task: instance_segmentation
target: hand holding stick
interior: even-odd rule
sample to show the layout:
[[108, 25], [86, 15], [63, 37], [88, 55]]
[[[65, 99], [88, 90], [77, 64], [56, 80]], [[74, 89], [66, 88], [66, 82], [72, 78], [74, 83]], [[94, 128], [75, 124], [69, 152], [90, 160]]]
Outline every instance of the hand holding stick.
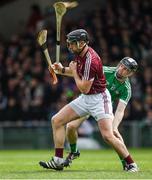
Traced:
[[50, 74], [53, 79], [53, 82], [51, 83], [56, 84], [58, 81], [57, 77], [54, 71], [51, 66], [52, 66], [52, 62], [49, 54], [46, 42], [47, 42], [47, 30], [43, 30], [39, 32], [37, 37], [37, 41], [39, 45], [40, 45], [42, 49], [44, 54], [47, 61], [48, 67]]

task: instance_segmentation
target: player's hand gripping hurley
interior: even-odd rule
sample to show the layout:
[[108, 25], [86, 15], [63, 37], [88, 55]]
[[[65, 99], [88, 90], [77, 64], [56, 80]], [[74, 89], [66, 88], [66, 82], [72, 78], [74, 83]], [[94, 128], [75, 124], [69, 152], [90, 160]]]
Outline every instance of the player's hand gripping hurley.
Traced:
[[58, 80], [56, 75], [52, 67], [50, 66], [52, 66], [52, 62], [50, 58], [46, 42], [47, 40], [47, 30], [43, 30], [39, 32], [37, 38], [38, 43], [41, 47], [45, 56], [46, 60], [47, 60], [48, 68], [53, 79], [53, 82], [51, 83], [55, 84], [59, 81]]
[[56, 62], [59, 63], [60, 59], [60, 38], [61, 24], [63, 15], [66, 13], [68, 7], [69, 8], [73, 8], [77, 6], [79, 4], [75, 1], [73, 2], [57, 2], [53, 4], [55, 5], [53, 5], [55, 9], [56, 17]]

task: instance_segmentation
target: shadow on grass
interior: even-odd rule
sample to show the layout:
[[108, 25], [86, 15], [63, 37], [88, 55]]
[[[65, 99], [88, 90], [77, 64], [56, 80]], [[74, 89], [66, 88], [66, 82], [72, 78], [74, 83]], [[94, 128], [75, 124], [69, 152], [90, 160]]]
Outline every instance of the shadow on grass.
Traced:
[[110, 173], [116, 173], [120, 172], [118, 173], [122, 172], [122, 173], [125, 171], [113, 170], [101, 170], [103, 169], [97, 170], [68, 170], [58, 171], [49, 169], [47, 170], [39, 170], [25, 171], [10, 171], [10, 173], [15, 174], [29, 174], [27, 175], [31, 174], [35, 174], [48, 173], [55, 173], [53, 174], [57, 173], [59, 174], [63, 173], [61, 174], [68, 173], [87, 173], [85, 172], [92, 173], [97, 173], [102, 172], [102, 173], [106, 172], [104, 173], [110, 172], [108, 173], [112, 172]]

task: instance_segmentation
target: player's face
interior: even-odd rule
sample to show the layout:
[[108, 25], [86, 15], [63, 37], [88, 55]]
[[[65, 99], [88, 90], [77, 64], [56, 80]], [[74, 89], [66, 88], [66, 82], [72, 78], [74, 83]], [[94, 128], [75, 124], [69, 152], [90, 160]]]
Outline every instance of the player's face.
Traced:
[[79, 45], [78, 47], [78, 43], [75, 41], [73, 42], [67, 41], [67, 46], [69, 50], [70, 51], [75, 54], [79, 54], [79, 52], [81, 52], [82, 47], [83, 47], [80, 41]]
[[125, 68], [127, 67], [122, 64], [120, 64], [118, 68], [118, 71], [117, 71], [119, 75], [123, 77], [124, 78], [130, 77], [133, 73], [132, 71], [131, 71], [127, 68]]
[[76, 53], [77, 51], [77, 43], [75, 42], [68, 42], [67, 40], [67, 46], [70, 52], [71, 50], [72, 53]]

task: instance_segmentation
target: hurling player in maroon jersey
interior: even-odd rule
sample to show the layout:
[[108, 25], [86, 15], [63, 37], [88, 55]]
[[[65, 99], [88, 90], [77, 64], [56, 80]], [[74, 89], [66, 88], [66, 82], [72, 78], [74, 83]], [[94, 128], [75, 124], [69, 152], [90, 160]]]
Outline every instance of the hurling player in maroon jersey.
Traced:
[[132, 164], [132, 159], [124, 144], [120, 140], [114, 136], [113, 131], [112, 125], [113, 117], [113, 112], [110, 93], [106, 88], [106, 80], [103, 72], [103, 68], [102, 61], [96, 52], [92, 48], [88, 46], [89, 41], [89, 37], [87, 32], [83, 29], [78, 29], [71, 32], [67, 35], [67, 46], [70, 51], [75, 54], [74, 61], [70, 62], [69, 67], [64, 67], [60, 64], [54, 64], [54, 68], [56, 73], [73, 77], [78, 88], [81, 93], [81, 95], [77, 98], [62, 108], [58, 113], [53, 116], [51, 121], [52, 123], [53, 133], [55, 148], [55, 154], [53, 158], [49, 162], [40, 161], [39, 164], [43, 167], [48, 169], [63, 170], [64, 164], [63, 154], [65, 138], [66, 135], [65, 130], [65, 125], [69, 122], [86, 115], [91, 115], [97, 122], [102, 136], [105, 141], [112, 146], [119, 155], [125, 159], [128, 164]]

